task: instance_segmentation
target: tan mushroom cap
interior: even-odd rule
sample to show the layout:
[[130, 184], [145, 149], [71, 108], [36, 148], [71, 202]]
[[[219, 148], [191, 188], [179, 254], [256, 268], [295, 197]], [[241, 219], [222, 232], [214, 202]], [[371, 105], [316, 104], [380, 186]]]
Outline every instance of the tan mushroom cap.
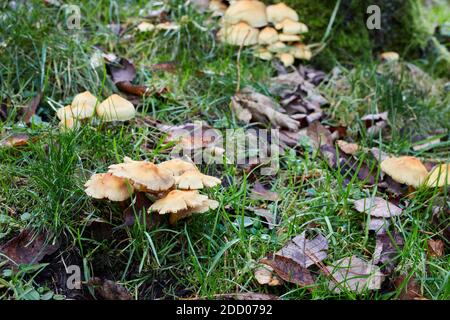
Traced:
[[279, 53], [277, 56], [278, 59], [282, 62], [285, 67], [288, 67], [294, 64], [295, 60], [294, 56], [292, 54], [288, 53]]
[[109, 172], [118, 177], [128, 179], [132, 181], [137, 189], [144, 189], [144, 191], [151, 191], [156, 192], [169, 190], [175, 183], [172, 173], [170, 171], [163, 169], [152, 163], [145, 161], [136, 161], [126, 158], [124, 163], [116, 164], [109, 166]]
[[221, 1], [223, 0], [211, 0], [209, 3], [208, 9], [213, 12], [215, 16], [220, 15], [220, 16], [224, 15], [227, 9], [228, 8], [226, 4]]
[[225, 26], [220, 30], [218, 35], [220, 40], [232, 45], [242, 46], [241, 45], [247, 46], [253, 45], [258, 43], [259, 31], [258, 29], [252, 27], [244, 22], [239, 22], [238, 24]]
[[259, 1], [255, 0], [240, 0], [242, 1], [237, 1], [231, 4], [225, 12], [224, 16], [224, 20], [225, 24], [229, 24], [234, 25], [240, 22], [244, 22], [252, 27], [259, 28], [267, 25], [266, 8], [265, 4]]
[[443, 164], [435, 166], [428, 175], [426, 185], [432, 187], [441, 187], [446, 185], [450, 185], [450, 163], [446, 163], [448, 164]]
[[389, 52], [384, 52], [380, 54], [380, 56], [383, 61], [390, 62], [399, 60], [399, 54], [397, 52], [391, 51], [387, 51]]
[[86, 189], [85, 190], [86, 194], [94, 198], [98, 199], [102, 199], [106, 198], [112, 201], [123, 201], [130, 198], [133, 188], [128, 184], [126, 179], [120, 178], [115, 176], [110, 173], [101, 173], [99, 174], [94, 174], [85, 184]]
[[150, 32], [154, 30], [156, 28], [154, 24], [147, 22], [143, 21], [145, 22], [141, 22], [136, 28], [137, 28], [139, 32]]
[[73, 118], [82, 119], [91, 118], [95, 113], [95, 109], [98, 102], [98, 99], [88, 91], [84, 92], [76, 95], [72, 101], [71, 105], [58, 109], [56, 114], [59, 119], [62, 120], [69, 118]]
[[135, 117], [136, 112], [134, 107], [132, 103], [127, 100], [116, 94], [113, 94], [97, 106], [96, 110], [99, 117], [104, 121], [126, 121], [131, 119]]
[[288, 19], [283, 20], [283, 21], [276, 24], [275, 27], [278, 31], [282, 29], [283, 34], [292, 34], [294, 35], [306, 33], [309, 31], [307, 26], [303, 23], [296, 21], [295, 21]]
[[179, 159], [170, 159], [172, 160], [165, 161], [157, 165], [159, 169], [163, 169], [169, 171], [175, 176], [179, 176], [188, 171], [197, 170], [197, 168], [193, 163]]
[[70, 118], [65, 118], [59, 122], [59, 127], [61, 131], [66, 132], [77, 129], [81, 127], [81, 124], [79, 120], [78, 119]]
[[263, 60], [270, 61], [273, 57], [272, 53], [265, 48], [259, 48], [253, 52], [254, 56], [255, 56]]
[[289, 19], [293, 21], [298, 21], [299, 19], [297, 12], [293, 9], [287, 6], [285, 3], [282, 2], [277, 4], [267, 6], [266, 13], [268, 22], [275, 24], [279, 23], [286, 19]]
[[210, 210], [211, 209], [216, 209], [219, 205], [218, 201], [207, 199], [199, 206], [185, 210], [180, 211], [175, 213], [170, 213], [169, 218], [169, 223], [172, 225], [176, 224], [179, 220], [186, 218], [194, 214], [200, 213], [204, 213]]
[[397, 182], [418, 188], [426, 179], [428, 172], [426, 168], [420, 160], [414, 157], [408, 156], [403, 156], [401, 157], [392, 157], [388, 158], [381, 162], [381, 170], [391, 177]]
[[280, 41], [278, 41], [268, 46], [267, 49], [268, 51], [276, 53], [285, 51], [287, 48], [286, 44]]
[[270, 27], [266, 27], [260, 31], [258, 39], [258, 43], [261, 45], [269, 45], [278, 41], [278, 33], [274, 28]]
[[172, 213], [177, 213], [177, 212], [201, 206], [208, 198], [207, 196], [199, 194], [197, 191], [173, 190], [168, 193], [165, 197], [156, 201], [149, 209], [151, 211], [156, 211], [161, 214]]
[[290, 51], [290, 53], [294, 55], [295, 58], [305, 60], [310, 60], [312, 57], [312, 53], [308, 46], [305, 45], [300, 43], [297, 43], [292, 46], [289, 51]]
[[203, 189], [205, 187], [213, 187], [221, 183], [221, 180], [215, 177], [203, 174], [197, 170], [192, 170], [184, 172], [182, 175], [174, 178], [176, 183], [180, 189], [193, 190]]
[[80, 105], [85, 105], [85, 104], [90, 106], [94, 109], [98, 102], [97, 96], [96, 98], [91, 92], [87, 91], [86, 91], [76, 95], [71, 103], [72, 107], [76, 107]]
[[279, 37], [279, 41], [284, 42], [293, 42], [300, 41], [301, 39], [299, 35], [287, 34], [281, 33], [283, 34], [279, 34], [278, 39]]

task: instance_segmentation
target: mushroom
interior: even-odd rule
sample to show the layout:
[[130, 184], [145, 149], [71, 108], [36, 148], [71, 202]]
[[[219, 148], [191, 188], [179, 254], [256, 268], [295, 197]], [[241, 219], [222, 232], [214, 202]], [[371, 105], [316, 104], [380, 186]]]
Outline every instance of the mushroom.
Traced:
[[255, 56], [263, 60], [267, 60], [267, 61], [271, 60], [273, 56], [272, 53], [265, 48], [260, 48], [256, 50], [255, 49], [254, 54]]
[[151, 211], [156, 211], [161, 214], [172, 213], [176, 213], [184, 210], [191, 209], [196, 207], [200, 207], [209, 198], [205, 195], [201, 195], [196, 191], [174, 190], [168, 193], [165, 197], [154, 202], [152, 206], [148, 209]]
[[193, 208], [188, 209], [176, 212], [177, 213], [170, 213], [169, 218], [169, 223], [172, 225], [176, 224], [179, 220], [186, 218], [194, 214], [199, 213], [204, 213], [210, 210], [211, 209], [215, 209], [217, 208], [219, 204], [217, 201], [208, 199], [204, 201], [203, 200], [202, 204]]
[[157, 192], [170, 190], [175, 182], [172, 173], [166, 169], [160, 168], [155, 164], [145, 161], [135, 161], [126, 157], [123, 163], [113, 165], [109, 166], [109, 172], [113, 174], [114, 176], [131, 180], [134, 186], [138, 190], [148, 192]]
[[268, 22], [269, 22], [275, 25], [276, 24], [281, 22], [286, 19], [288, 19], [292, 21], [298, 21], [299, 19], [298, 14], [292, 8], [288, 7], [285, 3], [282, 2], [277, 4], [267, 6], [266, 10], [267, 18]]
[[295, 59], [293, 55], [289, 53], [279, 53], [277, 56], [278, 59], [282, 62], [285, 67], [288, 67], [294, 64]]
[[98, 116], [103, 120], [108, 122], [111, 121], [126, 121], [131, 119], [135, 117], [136, 112], [134, 107], [132, 103], [127, 100], [116, 94], [113, 94], [105, 100], [96, 108]]
[[420, 160], [414, 157], [408, 156], [403, 156], [401, 157], [392, 157], [388, 158], [381, 162], [380, 166], [382, 171], [391, 177], [397, 182], [418, 188], [427, 178], [428, 172], [426, 168]]
[[224, 15], [224, 20], [225, 24], [235, 25], [241, 22], [245, 22], [250, 26], [256, 28], [262, 27], [267, 25], [266, 8], [265, 4], [259, 1], [255, 0], [241, 0], [233, 3], [229, 6]]
[[289, 51], [290, 51], [291, 54], [293, 54], [295, 58], [305, 60], [310, 60], [312, 56], [312, 53], [308, 46], [305, 45], [300, 43], [297, 43], [292, 46]]
[[130, 198], [131, 194], [133, 190], [132, 186], [127, 182], [127, 180], [113, 175], [110, 173], [102, 173], [98, 174], [94, 174], [85, 184], [86, 189], [85, 190], [86, 194], [94, 198], [98, 199], [102, 199], [106, 198], [112, 201], [123, 201]]
[[155, 29], [155, 25], [151, 23], [147, 22], [143, 21], [145, 22], [141, 22], [136, 28], [137, 28], [139, 32], [150, 32], [154, 30]]
[[443, 164], [435, 166], [428, 175], [426, 183], [427, 186], [434, 187], [442, 187], [445, 185], [450, 185], [450, 163], [446, 163], [448, 164]]
[[260, 31], [258, 39], [258, 44], [261, 45], [269, 45], [278, 41], [278, 34], [276, 30], [274, 28], [270, 27], [266, 27]]
[[61, 120], [59, 124], [59, 127], [61, 131], [65, 132], [76, 129], [80, 128], [80, 122], [78, 119], [70, 118], [72, 117], [68, 117], [66, 118]]
[[380, 54], [382, 61], [389, 62], [398, 61], [399, 59], [399, 54], [396, 52], [390, 51], [388, 52], [384, 52]]
[[193, 163], [179, 159], [170, 159], [172, 160], [165, 161], [157, 165], [159, 169], [163, 169], [169, 171], [175, 176], [179, 176], [188, 171], [197, 170], [197, 168]]
[[304, 24], [300, 22], [291, 20], [292, 19], [284, 19], [283, 21], [276, 24], [275, 27], [278, 31], [282, 29], [283, 34], [290, 34], [294, 35], [301, 34], [308, 32], [308, 27]]
[[213, 16], [220, 16], [224, 15], [227, 9], [228, 8], [226, 4], [221, 1], [223, 0], [211, 0], [209, 3], [208, 9], [213, 12]]
[[215, 177], [206, 175], [197, 170], [191, 170], [185, 172], [181, 175], [175, 178], [175, 182], [181, 190], [182, 189], [193, 190], [202, 189], [205, 187], [213, 187], [221, 183], [221, 180]]
[[218, 35], [220, 40], [232, 45], [242, 46], [240, 45], [246, 46], [253, 45], [258, 43], [259, 30], [255, 28], [251, 27], [251, 26], [244, 22], [239, 22], [238, 24], [227, 26], [221, 29]]
[[285, 51], [287, 47], [286, 44], [280, 41], [278, 41], [272, 44], [267, 47], [267, 50], [271, 52], [277, 53]]
[[88, 91], [84, 92], [76, 95], [72, 101], [71, 105], [66, 106], [57, 110], [56, 114], [59, 119], [62, 120], [69, 118], [83, 119], [90, 118], [94, 115], [96, 106], [98, 101], [99, 100]]
[[300, 41], [301, 39], [299, 35], [287, 34], [281, 33], [283, 34], [279, 34], [278, 39], [279, 37], [279, 41], [284, 42], [291, 42]]

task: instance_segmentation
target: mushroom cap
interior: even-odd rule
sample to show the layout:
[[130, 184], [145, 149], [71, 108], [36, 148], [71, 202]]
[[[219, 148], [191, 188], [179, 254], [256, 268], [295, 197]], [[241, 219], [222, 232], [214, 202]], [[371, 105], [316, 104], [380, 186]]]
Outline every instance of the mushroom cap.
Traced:
[[270, 27], [266, 27], [260, 31], [258, 39], [258, 44], [263, 45], [269, 45], [278, 41], [278, 34], [276, 30], [274, 28]]
[[162, 214], [171, 213], [175, 213], [192, 208], [201, 206], [208, 198], [207, 196], [199, 194], [197, 191], [173, 190], [168, 193], [165, 197], [154, 202], [152, 206], [148, 209], [151, 211], [156, 211]]
[[268, 46], [267, 49], [268, 51], [276, 53], [285, 51], [287, 47], [286, 44], [280, 41], [278, 41]]
[[145, 22], [141, 22], [136, 28], [137, 28], [139, 32], [150, 32], [154, 30], [156, 28], [154, 24], [147, 22], [143, 21]]
[[179, 159], [170, 159], [172, 160], [165, 161], [157, 165], [159, 169], [163, 169], [169, 171], [175, 176], [179, 176], [186, 172], [186, 171], [197, 170], [197, 168], [193, 163]]
[[284, 42], [291, 42], [300, 41], [301, 39], [299, 35], [287, 34], [281, 33], [283, 34], [279, 34], [278, 39], [279, 37], [279, 41]]
[[308, 46], [305, 45], [300, 43], [296, 43], [289, 49], [290, 53], [294, 55], [295, 58], [305, 60], [310, 60], [312, 57], [312, 53]]
[[97, 199], [102, 199], [106, 198], [112, 201], [123, 201], [130, 198], [130, 194], [134, 189], [128, 184], [126, 179], [120, 178], [115, 176], [110, 173], [101, 173], [99, 174], [95, 174], [86, 182], [84, 186], [86, 187], [85, 192], [90, 196]]
[[240, 0], [242, 1], [237, 1], [231, 4], [225, 12], [224, 17], [224, 23], [233, 25], [240, 22], [244, 22], [253, 27], [257, 28], [262, 27], [267, 25], [266, 8], [265, 4], [259, 1], [255, 0]]
[[380, 56], [383, 61], [390, 62], [399, 60], [399, 54], [397, 52], [391, 51], [387, 51], [389, 52], [384, 52], [380, 54]]
[[97, 96], [96, 98], [92, 93], [88, 91], [84, 91], [84, 92], [77, 94], [73, 99], [71, 105], [72, 107], [76, 107], [82, 105], [88, 105], [94, 109], [98, 102]]
[[161, 191], [165, 191], [171, 188], [175, 182], [172, 173], [165, 169], [160, 168], [155, 164], [145, 161], [136, 161], [126, 158], [124, 163], [116, 164], [109, 166], [109, 172], [113, 174], [114, 176], [131, 180], [136, 186], [136, 188], [157, 192]]
[[415, 187], [419, 187], [426, 179], [428, 172], [426, 168], [420, 160], [414, 157], [408, 156], [404, 156], [400, 157], [392, 157], [388, 158], [381, 162], [381, 170], [391, 177], [397, 182], [411, 186]]
[[286, 67], [290, 66], [294, 64], [295, 59], [293, 55], [289, 53], [279, 53], [277, 56], [277, 57], [283, 64]]
[[272, 53], [265, 48], [259, 48], [253, 52], [254, 56], [255, 56], [263, 60], [270, 61], [273, 57]]
[[71, 105], [60, 108], [57, 110], [56, 114], [59, 119], [62, 120], [69, 118], [83, 119], [90, 118], [94, 115], [96, 106], [98, 102], [98, 99], [88, 91], [84, 92], [76, 95], [72, 101]]
[[220, 29], [218, 36], [220, 40], [232, 45], [242, 46], [240, 45], [246, 46], [253, 45], [258, 43], [259, 31], [258, 29], [252, 27], [244, 22], [239, 22], [238, 24], [232, 25], [227, 25]]
[[169, 223], [172, 225], [176, 224], [179, 220], [186, 218], [194, 214], [199, 213], [204, 213], [210, 210], [211, 209], [215, 209], [217, 208], [219, 204], [216, 200], [206, 199], [202, 204], [193, 208], [188, 209], [184, 210], [174, 213], [170, 213], [169, 218]]
[[131, 119], [135, 117], [136, 112], [134, 107], [132, 103], [127, 100], [116, 94], [113, 94], [101, 103], [96, 107], [97, 115], [104, 121], [126, 121]]
[[305, 33], [309, 31], [307, 26], [303, 23], [289, 19], [284, 19], [283, 21], [277, 24], [278, 29], [282, 29], [283, 34], [289, 34], [294, 35], [301, 34]]
[[294, 10], [286, 5], [286, 4], [282, 2], [277, 4], [267, 6], [266, 11], [268, 23], [269, 22], [273, 24], [276, 24], [286, 19], [289, 19], [293, 21], [298, 21], [299, 19], [298, 15], [295, 10]]
[[197, 170], [192, 170], [184, 172], [181, 176], [175, 177], [175, 181], [179, 188], [181, 189], [194, 190], [201, 189], [205, 187], [213, 187], [221, 183], [221, 180], [215, 177], [203, 174]]
[[441, 187], [445, 185], [450, 185], [450, 163], [446, 163], [448, 164], [443, 164], [435, 166], [428, 175], [426, 185], [432, 187]]
[[208, 9], [213, 12], [215, 16], [220, 15], [220, 16], [224, 15], [224, 14], [228, 8], [226, 4], [221, 1], [223, 0], [211, 0], [209, 3]]
[[80, 128], [80, 122], [78, 119], [70, 118], [72, 117], [68, 117], [64, 119], [62, 119], [59, 123], [59, 127], [61, 131], [68, 131]]

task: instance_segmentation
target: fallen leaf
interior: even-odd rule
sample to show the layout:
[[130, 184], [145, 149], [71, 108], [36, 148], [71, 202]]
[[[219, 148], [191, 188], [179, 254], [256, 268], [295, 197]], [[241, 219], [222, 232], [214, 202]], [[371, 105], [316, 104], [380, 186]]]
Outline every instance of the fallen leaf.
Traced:
[[271, 191], [259, 182], [258, 181], [254, 184], [250, 198], [252, 199], [261, 200], [274, 201], [278, 201], [280, 197], [278, 193], [276, 192]]
[[361, 293], [366, 290], [379, 290], [382, 282], [384, 278], [380, 271], [379, 267], [373, 265], [355, 256], [343, 258], [326, 267], [332, 278], [329, 283], [329, 288], [338, 294], [344, 289], [359, 293]]
[[[155, 212], [148, 212], [148, 208], [154, 203], [149, 200], [143, 192], [136, 192], [134, 201], [129, 207], [124, 210], [123, 214], [124, 224], [129, 227], [131, 227], [135, 224], [136, 216], [140, 219], [141, 224], [145, 223], [147, 230], [149, 230], [156, 226], [158, 226], [164, 221], [165, 217], [164, 215], [161, 215]], [[145, 217], [145, 222], [143, 218], [143, 217]]]
[[30, 230], [25, 229], [18, 235], [0, 247], [0, 252], [11, 260], [13, 264], [34, 264], [39, 262], [47, 255], [54, 253], [59, 248], [59, 244], [55, 244], [51, 245], [46, 243], [47, 235], [43, 233], [38, 234], [34, 233]]
[[395, 205], [379, 197], [375, 197], [371, 198], [366, 198], [358, 200], [354, 202], [354, 206], [357, 211], [364, 213], [366, 212], [372, 216], [377, 217], [381, 217], [388, 218], [401, 215], [403, 210]]
[[339, 140], [336, 142], [341, 151], [347, 154], [354, 155], [358, 152], [360, 148], [358, 144], [354, 143], [350, 143], [343, 140]]
[[94, 287], [96, 294], [105, 300], [132, 300], [132, 297], [124, 287], [119, 284], [115, 283], [114, 281], [102, 279], [95, 277], [88, 280], [88, 285]]
[[390, 221], [387, 219], [382, 218], [370, 217], [369, 225], [368, 229], [376, 232], [376, 234], [385, 232], [385, 230], [387, 230], [390, 224]]
[[304, 268], [307, 268], [312, 265], [320, 262], [327, 258], [328, 241], [323, 235], [319, 234], [312, 239], [307, 239], [304, 231], [303, 233], [295, 237], [284, 245], [282, 249], [277, 252], [276, 255], [286, 257], [291, 259], [297, 263]]
[[428, 247], [428, 255], [431, 257], [440, 257], [444, 255], [445, 247], [444, 242], [441, 240], [437, 240], [429, 239], [427, 243]]
[[287, 257], [276, 255], [278, 254], [273, 255], [271, 254], [266, 258], [262, 259], [260, 262], [269, 266], [274, 269], [274, 270], [279, 277], [285, 281], [296, 284], [300, 286], [308, 286], [314, 284], [314, 280], [312, 276], [308, 270], [293, 260]]
[[318, 149], [320, 146], [325, 145], [329, 146], [333, 149], [336, 149], [333, 147], [333, 140], [331, 136], [331, 132], [326, 128], [318, 121], [316, 121], [312, 123], [307, 127], [306, 135], [310, 138], [313, 145], [314, 149]]
[[397, 259], [400, 251], [404, 245], [404, 240], [398, 232], [394, 231], [392, 233], [384, 232], [376, 234], [376, 242], [372, 260], [372, 264], [381, 264], [382, 269], [385, 274], [391, 274], [396, 266], [397, 264]]
[[111, 63], [107, 64], [108, 71], [110, 75], [112, 80], [119, 90], [128, 94], [135, 95], [140, 97], [146, 95], [150, 95], [150, 90], [148, 87], [141, 85], [136, 85], [132, 83], [136, 75], [136, 69], [134, 65], [129, 61], [127, 59], [121, 58], [118, 63]]
[[387, 126], [388, 112], [384, 112], [382, 113], [374, 114], [370, 114], [362, 117], [361, 120], [365, 122], [365, 125], [367, 129], [367, 133], [370, 135], [376, 135], [383, 129]]
[[42, 98], [43, 94], [42, 92], [39, 92], [28, 104], [26, 108], [24, 113], [23, 120], [26, 124], [29, 124], [32, 118], [36, 113], [37, 108]]
[[266, 209], [260, 208], [249, 208], [249, 210], [253, 211], [255, 214], [256, 215], [264, 218], [267, 222], [267, 224], [269, 229], [273, 229], [276, 225], [276, 220], [274, 216], [271, 211]]
[[177, 66], [175, 62], [171, 61], [169, 62], [163, 62], [152, 65], [150, 69], [153, 71], [163, 71], [168, 72], [175, 73], [177, 69]]
[[400, 293], [398, 297], [399, 300], [427, 300], [419, 293], [421, 292], [420, 287], [416, 280], [412, 275], [407, 281], [405, 275], [401, 275], [394, 280], [394, 284], [395, 288], [402, 288]]
[[5, 147], [16, 147], [28, 145], [30, 138], [27, 134], [14, 134], [5, 139], [1, 142], [1, 145]]

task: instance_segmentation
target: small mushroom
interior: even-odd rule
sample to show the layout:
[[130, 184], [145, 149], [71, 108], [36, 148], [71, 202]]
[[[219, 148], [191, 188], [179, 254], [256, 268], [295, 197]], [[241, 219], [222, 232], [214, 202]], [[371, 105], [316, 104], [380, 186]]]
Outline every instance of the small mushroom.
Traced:
[[69, 118], [62, 119], [59, 123], [59, 127], [62, 132], [66, 132], [80, 128], [80, 121], [77, 119], [73, 119], [75, 118], [67, 117]]
[[96, 111], [97, 109], [97, 115], [104, 121], [126, 121], [131, 119], [135, 117], [136, 112], [134, 107], [132, 103], [127, 100], [116, 94], [113, 94], [97, 106]]
[[271, 52], [277, 53], [285, 51], [287, 47], [286, 44], [280, 41], [278, 41], [272, 44], [267, 47], [267, 50]]
[[99, 100], [88, 91], [84, 92], [76, 95], [72, 101], [71, 105], [58, 109], [56, 113], [57, 117], [61, 120], [68, 118], [84, 119], [89, 118], [93, 116], [95, 112], [95, 108]]
[[392, 157], [388, 158], [381, 162], [380, 166], [382, 171], [391, 177], [397, 182], [418, 188], [427, 178], [428, 172], [426, 168], [420, 160], [414, 157], [408, 156], [403, 156], [401, 157]]
[[306, 33], [308, 32], [308, 27], [304, 24], [300, 22], [288, 19], [283, 20], [283, 21], [276, 24], [275, 27], [278, 31], [282, 29], [283, 34], [289, 34], [294, 35]]
[[278, 35], [279, 41], [284, 42], [293, 42], [300, 41], [301, 39], [299, 35], [287, 34], [286, 34], [283, 33]]
[[165, 161], [157, 165], [159, 169], [163, 169], [169, 171], [175, 176], [179, 176], [188, 171], [197, 170], [197, 168], [193, 163], [179, 159], [170, 159], [172, 160]]
[[295, 10], [294, 10], [286, 5], [286, 4], [282, 2], [277, 4], [267, 6], [266, 12], [267, 16], [267, 20], [274, 25], [281, 22], [286, 19], [290, 19], [292, 21], [298, 21], [299, 19], [298, 15]]
[[255, 56], [263, 60], [269, 61], [272, 60], [273, 56], [272, 53], [265, 48], [259, 48], [254, 51], [254, 56]]
[[111, 165], [108, 172], [112, 173], [114, 176], [131, 180], [135, 188], [138, 190], [146, 192], [160, 192], [169, 190], [175, 183], [172, 173], [166, 169], [160, 168], [155, 164], [145, 161], [135, 161], [126, 157], [123, 163]]
[[150, 32], [154, 30], [156, 28], [154, 24], [147, 22], [143, 21], [145, 22], [141, 22], [136, 28], [137, 28], [139, 32]]
[[223, 16], [228, 8], [226, 4], [221, 1], [223, 0], [211, 0], [208, 7], [209, 11], [213, 12], [213, 16]]
[[266, 8], [265, 4], [259, 1], [255, 0], [240, 0], [242, 1], [237, 1], [231, 4], [226, 11], [224, 16], [224, 20], [225, 24], [235, 25], [240, 22], [244, 22], [250, 26], [256, 28], [267, 26]]
[[380, 54], [381, 60], [385, 62], [389, 62], [398, 61], [399, 59], [399, 55], [398, 53], [393, 51], [388, 51], [390, 52], [384, 52]]
[[435, 166], [428, 175], [426, 183], [427, 186], [432, 187], [442, 187], [446, 185], [450, 185], [450, 165], [449, 163], [447, 164], [443, 164]]
[[113, 175], [110, 173], [102, 173], [98, 174], [94, 174], [85, 184], [86, 189], [85, 190], [86, 194], [94, 198], [98, 199], [102, 199], [106, 198], [112, 201], [123, 201], [130, 198], [131, 194], [133, 190], [132, 186], [127, 182], [127, 180]]
[[150, 206], [149, 211], [156, 211], [161, 214], [172, 213], [176, 213], [184, 210], [191, 209], [196, 207], [200, 207], [208, 198], [207, 196], [199, 194], [197, 191], [173, 190], [168, 193], [165, 197], [154, 202], [152, 206]]
[[193, 190], [201, 189], [205, 187], [213, 187], [221, 183], [221, 180], [215, 177], [206, 175], [197, 170], [192, 170], [184, 172], [182, 175], [174, 178], [176, 183], [180, 189]]
[[254, 45], [258, 43], [259, 31], [258, 29], [252, 27], [244, 22], [240, 22], [234, 25], [226, 26], [220, 30], [218, 35], [220, 40], [232, 45], [242, 46], [241, 45], [245, 46]]
[[266, 27], [260, 31], [258, 39], [258, 44], [261, 45], [269, 45], [274, 43], [278, 41], [278, 34], [276, 30], [274, 28], [270, 27]]
[[290, 49], [290, 53], [293, 54], [295, 58], [305, 60], [310, 60], [312, 57], [312, 53], [308, 46], [305, 45], [300, 43], [296, 43], [298, 44], [294, 44]]
[[199, 206], [174, 213], [170, 213], [169, 218], [169, 223], [172, 225], [176, 224], [179, 220], [186, 218], [194, 214], [200, 213], [204, 213], [210, 210], [211, 209], [216, 209], [219, 205], [218, 201], [207, 199]]
[[292, 54], [288, 53], [279, 53], [277, 56], [278, 59], [282, 62], [285, 67], [288, 67], [294, 64], [295, 60], [294, 56]]

